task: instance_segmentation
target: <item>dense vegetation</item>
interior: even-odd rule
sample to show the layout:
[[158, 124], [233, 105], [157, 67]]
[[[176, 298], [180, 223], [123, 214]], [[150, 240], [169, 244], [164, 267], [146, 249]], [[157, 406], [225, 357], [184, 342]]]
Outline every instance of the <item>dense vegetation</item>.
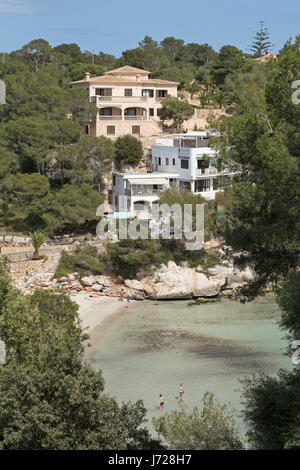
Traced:
[[186, 405], [181, 404], [178, 410], [167, 412], [158, 418], [153, 418], [153, 423], [159, 436], [163, 438], [169, 449], [184, 450], [184, 449], [195, 450], [239, 450], [243, 449], [243, 444], [240, 439], [237, 427], [234, 420], [234, 412], [230, 409], [228, 405], [221, 405], [212, 393], [206, 392], [202, 398], [202, 407], [201, 411], [197, 406], [190, 410]]
[[0, 366], [0, 449], [5, 450], [19, 449], [24, 450], [32, 449], [73, 450], [98, 449], [160, 448], [160, 444], [151, 440], [148, 432], [144, 427], [146, 409], [141, 402], [118, 404], [115, 399], [104, 392], [104, 382], [101, 372], [97, 372], [89, 365], [83, 363], [83, 354], [87, 336], [81, 328], [77, 313], [78, 307], [63, 293], [54, 294], [47, 291], [37, 290], [34, 294], [25, 296], [11, 285], [7, 272], [1, 266], [0, 271], [0, 337], [6, 344], [6, 364]]
[[55, 277], [58, 279], [73, 273], [78, 273], [79, 278], [89, 274], [103, 274], [105, 267], [97, 252], [97, 248], [89, 245], [85, 247], [77, 247], [74, 253], [69, 253], [65, 251], [62, 251], [60, 261], [55, 273]]
[[[276, 283], [276, 292], [278, 303], [282, 310], [281, 326], [288, 332], [290, 340], [299, 340], [299, 321], [300, 305], [299, 301], [300, 283], [299, 279], [300, 239], [300, 106], [292, 101], [292, 83], [300, 77], [300, 35], [294, 42], [290, 40], [281, 51], [276, 61], [271, 64], [264, 89], [258, 84], [252, 83], [243, 87], [232, 115], [218, 125], [223, 137], [219, 146], [222, 158], [233, 158], [240, 168], [240, 173], [227, 193], [230, 203], [224, 207], [221, 219], [217, 219], [219, 232], [240, 256], [238, 260], [239, 264], [252, 264], [259, 276], [257, 281], [247, 286], [242, 292], [245, 300], [251, 299], [267, 285], [271, 282]], [[244, 380], [245, 417], [249, 430], [248, 435], [250, 444], [256, 448], [273, 449], [300, 448], [299, 394], [300, 390], [299, 373], [299, 353], [291, 343], [288, 354], [295, 354], [294, 369], [290, 372], [281, 370], [276, 378], [263, 375]]]

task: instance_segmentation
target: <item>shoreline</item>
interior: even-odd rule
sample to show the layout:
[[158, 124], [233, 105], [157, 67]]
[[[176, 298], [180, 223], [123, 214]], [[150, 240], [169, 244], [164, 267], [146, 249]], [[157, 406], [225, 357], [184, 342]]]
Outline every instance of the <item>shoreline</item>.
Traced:
[[91, 298], [86, 295], [78, 295], [72, 299], [79, 307], [78, 313], [82, 328], [86, 330], [89, 336], [89, 339], [86, 346], [85, 359], [91, 361], [94, 348], [110, 326], [121, 316], [130, 314], [131, 309], [139, 302], [137, 301], [131, 300], [129, 306], [126, 300], [120, 301], [118, 297], [113, 297], [103, 296], [96, 298]]

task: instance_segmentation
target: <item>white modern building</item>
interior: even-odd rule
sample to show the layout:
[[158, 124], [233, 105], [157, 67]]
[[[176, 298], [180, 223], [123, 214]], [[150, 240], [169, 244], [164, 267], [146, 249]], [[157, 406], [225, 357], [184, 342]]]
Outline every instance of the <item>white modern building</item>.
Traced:
[[178, 182], [180, 188], [185, 188], [196, 194], [200, 194], [207, 199], [214, 199], [216, 192], [221, 191], [223, 186], [229, 183], [234, 173], [230, 166], [225, 168], [217, 154], [209, 145], [209, 137], [213, 135], [218, 136], [208, 131], [192, 131], [184, 134], [179, 134], [173, 137], [160, 137], [156, 138], [156, 144], [152, 148], [152, 162], [153, 170], [163, 174], [169, 174], [173, 172], [180, 176]]
[[137, 217], [141, 219], [149, 219], [151, 216], [151, 212], [152, 204], [159, 200], [159, 193], [172, 186], [178, 186], [179, 176], [177, 173], [168, 172], [158, 173], [160, 172], [146, 173], [136, 173], [132, 174], [128, 173], [121, 173], [113, 172], [112, 190], [110, 198], [110, 203], [114, 211], [128, 217]]

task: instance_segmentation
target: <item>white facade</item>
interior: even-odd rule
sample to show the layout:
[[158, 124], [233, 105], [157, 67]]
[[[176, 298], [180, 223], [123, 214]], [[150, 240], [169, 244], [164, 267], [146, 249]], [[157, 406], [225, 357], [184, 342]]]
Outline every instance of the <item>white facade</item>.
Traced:
[[137, 217], [141, 219], [149, 219], [153, 202], [159, 201], [159, 193], [172, 186], [177, 186], [179, 174], [173, 173], [156, 173], [137, 173], [133, 174], [125, 173], [113, 173], [113, 180], [111, 204], [115, 212], [130, 212], [130, 217]]
[[173, 137], [161, 137], [156, 139], [156, 145], [152, 146], [152, 165], [154, 170], [162, 173], [175, 172], [179, 175], [179, 186], [188, 189], [192, 192], [201, 195], [207, 199], [214, 199], [216, 193], [222, 190], [221, 186], [228, 177], [230, 180], [234, 173], [228, 168], [221, 168], [217, 153], [213, 149], [209, 147], [209, 137], [211, 133], [204, 131], [193, 131]]

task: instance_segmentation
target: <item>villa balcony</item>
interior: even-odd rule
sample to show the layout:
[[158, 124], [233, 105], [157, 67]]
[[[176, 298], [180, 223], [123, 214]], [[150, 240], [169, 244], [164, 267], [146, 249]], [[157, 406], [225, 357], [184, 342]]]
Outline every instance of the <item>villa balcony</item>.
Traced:
[[96, 104], [97, 105], [102, 106], [104, 102], [105, 103], [129, 103], [127, 104], [134, 103], [143, 103], [147, 102], [148, 98], [149, 97], [139, 96], [120, 96], [122, 97], [114, 96], [92, 96], [91, 98], [91, 102]]
[[127, 120], [147, 120], [148, 118], [147, 116], [143, 115], [133, 115], [129, 116], [124, 116], [124, 119]]
[[99, 120], [110, 121], [114, 121], [118, 120], [118, 121], [122, 120], [122, 116], [114, 115], [99, 115]]
[[216, 168], [206, 168], [205, 171], [204, 171], [200, 169], [196, 169], [196, 177], [201, 177], [224, 174], [224, 175], [231, 174], [234, 172], [228, 168], [223, 169], [220, 171]]
[[151, 185], [136, 185], [139, 187], [132, 188], [126, 191], [130, 191], [130, 195], [133, 196], [153, 196], [157, 195], [164, 190], [167, 189], [165, 186], [159, 185], [159, 186], [155, 188]]
[[126, 116], [110, 115], [99, 115], [99, 120], [104, 121], [122, 121], [120, 120], [127, 121], [143, 121], [148, 120], [150, 119], [146, 117], [148, 116], [137, 115], [133, 116]]

